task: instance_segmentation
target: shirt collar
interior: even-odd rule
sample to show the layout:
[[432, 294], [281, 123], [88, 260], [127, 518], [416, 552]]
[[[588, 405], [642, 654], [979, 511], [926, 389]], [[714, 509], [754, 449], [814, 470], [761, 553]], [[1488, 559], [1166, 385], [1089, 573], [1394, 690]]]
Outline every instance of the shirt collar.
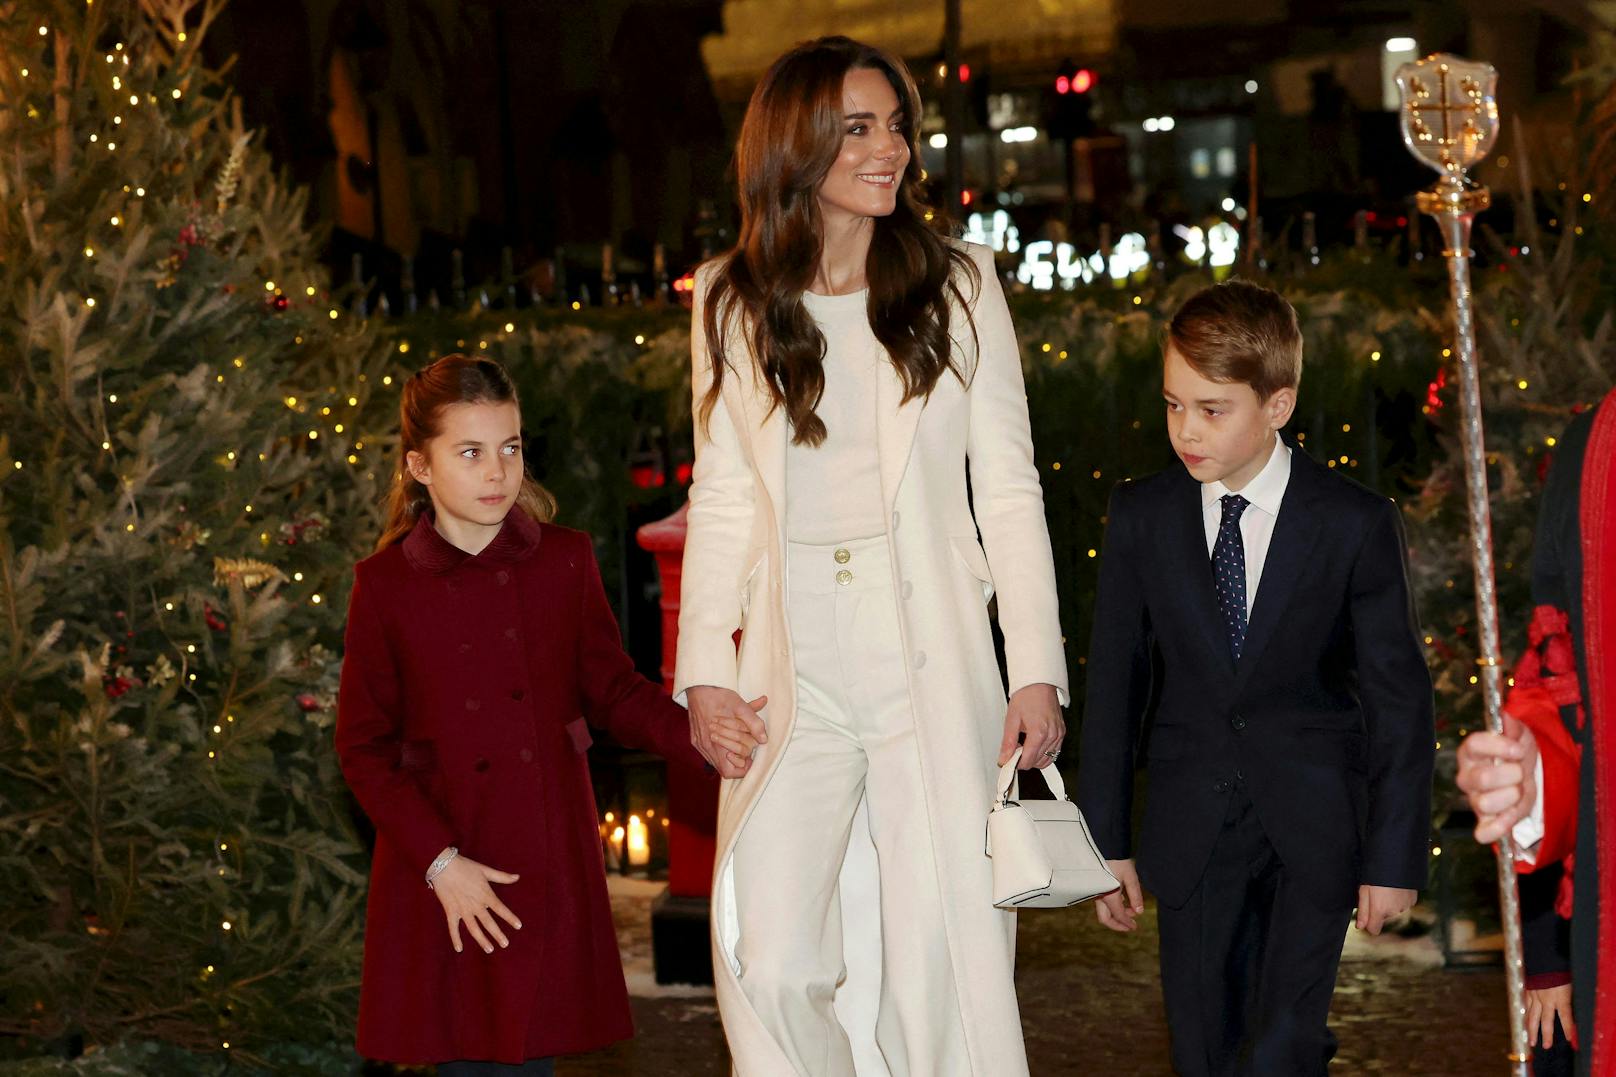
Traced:
[[416, 569], [436, 574], [442, 574], [467, 562], [483, 566], [509, 564], [521, 560], [533, 552], [539, 544], [542, 533], [540, 526], [518, 505], [509, 512], [495, 538], [478, 554], [472, 555], [454, 545], [442, 536], [436, 528], [432, 511], [423, 512], [402, 545], [407, 560]]
[[[1238, 493], [1251, 504], [1272, 516], [1277, 516], [1285, 491], [1291, 467], [1290, 448], [1277, 436], [1276, 444], [1267, 462], [1257, 476]], [[1218, 503], [1222, 497], [1232, 492], [1220, 480], [1201, 484], [1201, 498], [1204, 509]]]

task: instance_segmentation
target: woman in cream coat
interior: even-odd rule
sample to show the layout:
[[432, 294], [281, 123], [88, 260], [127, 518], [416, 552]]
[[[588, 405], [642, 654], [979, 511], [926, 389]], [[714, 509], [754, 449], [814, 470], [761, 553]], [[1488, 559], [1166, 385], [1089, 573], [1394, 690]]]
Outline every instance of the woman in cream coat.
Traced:
[[[736, 1072], [744, 1077], [1024, 1075], [1026, 1060], [1013, 982], [1014, 913], [994, 909], [983, 834], [997, 767], [1023, 741], [1025, 767], [1049, 762], [1059, 751], [1067, 692], [1051, 551], [1032, 451], [1018, 347], [989, 251], [932, 232], [919, 194], [918, 93], [900, 60], [840, 37], [796, 47], [766, 73], [750, 103], [736, 156], [743, 220], [737, 248], [698, 272], [692, 345], [697, 427], [675, 685], [699, 746], [740, 751], [723, 728], [738, 717], [761, 741], [745, 777], [723, 783], [713, 910], [716, 991]], [[1008, 668], [1009, 700], [997, 664], [987, 606], [995, 591]]]

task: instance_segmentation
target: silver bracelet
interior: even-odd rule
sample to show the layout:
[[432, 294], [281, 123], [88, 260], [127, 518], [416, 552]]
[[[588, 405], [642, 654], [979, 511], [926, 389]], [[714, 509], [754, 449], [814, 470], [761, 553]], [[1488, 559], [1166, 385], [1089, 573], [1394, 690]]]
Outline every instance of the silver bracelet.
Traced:
[[426, 883], [429, 889], [435, 889], [433, 880], [444, 871], [449, 864], [458, 856], [458, 848], [450, 845], [432, 862], [427, 871], [425, 877]]

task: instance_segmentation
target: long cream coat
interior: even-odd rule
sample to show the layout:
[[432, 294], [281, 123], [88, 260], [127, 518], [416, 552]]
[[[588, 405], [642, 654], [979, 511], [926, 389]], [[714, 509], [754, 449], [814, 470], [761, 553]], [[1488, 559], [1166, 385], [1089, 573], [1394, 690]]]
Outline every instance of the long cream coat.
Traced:
[[[928, 398], [901, 405], [902, 385], [893, 367], [884, 364], [878, 391], [878, 447], [908, 683], [918, 734], [927, 815], [943, 894], [944, 917], [973, 1075], [1006, 1077], [1027, 1073], [1013, 978], [1015, 914], [992, 907], [984, 836], [1006, 706], [986, 605], [996, 589], [1011, 691], [1036, 682], [1055, 685], [1063, 705], [1068, 696], [1051, 549], [1032, 449], [1019, 350], [989, 250], [968, 244], [983, 281], [972, 303], [980, 353], [962, 311], [955, 310], [950, 329], [970, 387], [945, 374]], [[796, 683], [786, 606], [783, 535], [788, 422], [744, 361], [750, 351], [730, 326], [727, 376], [706, 430], [697, 424], [674, 692], [681, 703], [689, 686], [712, 685], [770, 699], [762, 714], [770, 736], [745, 778], [723, 782], [713, 898], [714, 967], [717, 995], [736, 1071], [742, 1077], [790, 1077], [791, 1067], [752, 1009], [736, 977], [737, 924], [730, 860], [736, 841], [792, 734]], [[880, 960], [874, 855], [866, 827], [857, 822], [840, 877], [848, 976], [835, 1001], [856, 1047], [873, 1026]], [[701, 321], [711, 268], [698, 275], [692, 337], [694, 395], [699, 404], [712, 380]], [[738, 657], [732, 636], [743, 628]]]

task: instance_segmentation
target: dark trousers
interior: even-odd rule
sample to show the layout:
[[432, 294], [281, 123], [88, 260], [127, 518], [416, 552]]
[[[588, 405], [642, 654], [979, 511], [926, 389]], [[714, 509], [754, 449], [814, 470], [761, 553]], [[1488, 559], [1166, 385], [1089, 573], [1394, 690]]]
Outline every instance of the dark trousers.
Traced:
[[1183, 1077], [1322, 1077], [1337, 1045], [1326, 1023], [1351, 906], [1321, 910], [1287, 876], [1246, 794], [1236, 790], [1202, 882], [1181, 908], [1159, 907], [1160, 950], [1164, 996], [1174, 1070]]
[[554, 1059], [541, 1059], [532, 1059], [520, 1064], [510, 1064], [494, 1062], [461, 1060], [437, 1064], [437, 1077], [554, 1077]]

